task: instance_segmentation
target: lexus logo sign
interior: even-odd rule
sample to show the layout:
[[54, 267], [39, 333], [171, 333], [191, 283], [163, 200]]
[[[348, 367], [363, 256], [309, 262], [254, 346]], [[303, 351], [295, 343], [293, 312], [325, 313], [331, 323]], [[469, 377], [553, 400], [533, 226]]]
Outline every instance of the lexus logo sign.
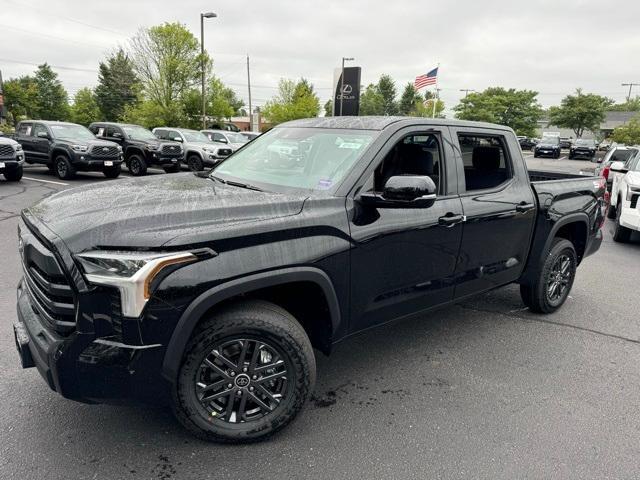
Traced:
[[344, 84], [342, 87], [342, 94], [345, 95], [349, 95], [352, 93], [353, 89], [351, 85], [349, 84]]

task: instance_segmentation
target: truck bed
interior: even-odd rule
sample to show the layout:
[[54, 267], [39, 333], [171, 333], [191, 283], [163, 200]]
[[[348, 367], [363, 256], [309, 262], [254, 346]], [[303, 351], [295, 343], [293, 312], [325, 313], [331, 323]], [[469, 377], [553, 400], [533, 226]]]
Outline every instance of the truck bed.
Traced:
[[589, 178], [593, 179], [594, 175], [590, 174], [572, 174], [563, 172], [551, 171], [529, 170], [529, 177], [531, 182], [543, 182], [560, 180], [575, 179], [582, 179]]

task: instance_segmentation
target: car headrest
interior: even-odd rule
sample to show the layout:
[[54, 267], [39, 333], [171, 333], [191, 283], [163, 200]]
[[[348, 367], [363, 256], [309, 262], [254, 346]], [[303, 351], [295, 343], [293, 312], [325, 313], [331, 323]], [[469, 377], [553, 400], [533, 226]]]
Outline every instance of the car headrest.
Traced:
[[480, 146], [473, 149], [472, 160], [473, 167], [477, 170], [482, 171], [493, 171], [500, 168], [500, 147], [492, 147]]
[[433, 175], [434, 171], [434, 163], [432, 154], [429, 152], [424, 150], [421, 145], [409, 143], [410, 144], [400, 144], [398, 153], [401, 160], [402, 170], [403, 174], [424, 175]]

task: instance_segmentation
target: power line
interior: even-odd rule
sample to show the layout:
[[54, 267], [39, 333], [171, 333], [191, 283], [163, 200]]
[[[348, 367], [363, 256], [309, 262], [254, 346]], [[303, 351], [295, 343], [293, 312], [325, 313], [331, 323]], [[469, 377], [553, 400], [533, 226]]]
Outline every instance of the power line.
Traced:
[[12, 30], [23, 33], [33, 36], [38, 36], [55, 40], [68, 42], [80, 45], [90, 46], [94, 46], [102, 48], [106, 48], [108, 46], [105, 44], [100, 44], [84, 41], [73, 40], [67, 38], [50, 35], [42, 33], [19, 28], [12, 26], [1, 24], [0, 25], [3, 29], [7, 29]]

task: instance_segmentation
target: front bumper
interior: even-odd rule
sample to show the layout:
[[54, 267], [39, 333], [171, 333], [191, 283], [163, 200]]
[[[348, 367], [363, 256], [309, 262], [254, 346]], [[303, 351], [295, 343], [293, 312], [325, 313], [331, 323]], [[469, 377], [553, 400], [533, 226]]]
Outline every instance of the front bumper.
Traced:
[[591, 158], [595, 155], [595, 151], [585, 150], [573, 150], [569, 153], [574, 157], [586, 157]]
[[[124, 399], [149, 403], [163, 403], [167, 400], [168, 384], [159, 376], [165, 349], [160, 346], [130, 345], [98, 335], [99, 325], [83, 326], [66, 336], [57, 333], [44, 325], [36, 309], [32, 306], [29, 293], [22, 279], [17, 290], [17, 308], [18, 320], [14, 325], [14, 335], [17, 349], [23, 368], [36, 367], [51, 389], [68, 399], [88, 403], [121, 403]], [[77, 315], [85, 318], [90, 315]]]
[[72, 162], [75, 168], [82, 171], [102, 171], [106, 168], [116, 167], [122, 164], [123, 160], [123, 155], [121, 154], [116, 157], [110, 158], [93, 158], [90, 154], [75, 152], [73, 155]]
[[560, 154], [560, 150], [542, 149], [540, 150], [535, 150], [534, 153], [539, 156], [555, 156]]
[[180, 165], [183, 159], [184, 154], [182, 153], [175, 155], [165, 155], [158, 151], [153, 151], [147, 150], [145, 153], [147, 163], [151, 165], [168, 166], [176, 165]]
[[13, 159], [0, 159], [0, 174], [17, 170], [21, 166], [23, 165], [24, 161], [24, 156], [17, 156]]

